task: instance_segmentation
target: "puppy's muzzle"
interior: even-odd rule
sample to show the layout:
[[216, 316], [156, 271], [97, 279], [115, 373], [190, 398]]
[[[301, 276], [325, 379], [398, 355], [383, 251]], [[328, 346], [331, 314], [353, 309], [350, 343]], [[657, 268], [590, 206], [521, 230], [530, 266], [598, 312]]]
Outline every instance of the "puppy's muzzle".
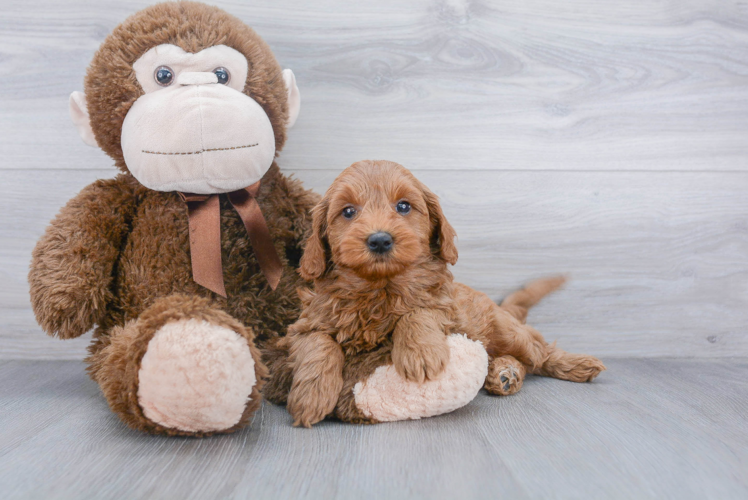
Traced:
[[372, 234], [368, 237], [367, 242], [368, 249], [375, 254], [385, 254], [391, 251], [393, 246], [393, 238], [389, 233], [380, 231]]

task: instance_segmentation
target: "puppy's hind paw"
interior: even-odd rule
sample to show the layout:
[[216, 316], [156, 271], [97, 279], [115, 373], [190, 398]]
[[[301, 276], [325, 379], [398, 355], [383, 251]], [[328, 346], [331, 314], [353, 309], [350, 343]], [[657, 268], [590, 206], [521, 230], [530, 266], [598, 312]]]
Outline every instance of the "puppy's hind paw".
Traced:
[[607, 369], [599, 359], [592, 356], [583, 355], [579, 355], [576, 364], [567, 372], [568, 380], [576, 382], [589, 382], [598, 376], [601, 372]]
[[554, 349], [550, 357], [543, 366], [540, 374], [564, 380], [576, 382], [590, 382], [606, 369], [603, 363], [595, 357], [581, 354], [572, 354], [559, 349]]
[[489, 393], [504, 396], [511, 395], [517, 393], [522, 387], [526, 372], [524, 366], [514, 358], [509, 355], [494, 359], [490, 364], [484, 387]]

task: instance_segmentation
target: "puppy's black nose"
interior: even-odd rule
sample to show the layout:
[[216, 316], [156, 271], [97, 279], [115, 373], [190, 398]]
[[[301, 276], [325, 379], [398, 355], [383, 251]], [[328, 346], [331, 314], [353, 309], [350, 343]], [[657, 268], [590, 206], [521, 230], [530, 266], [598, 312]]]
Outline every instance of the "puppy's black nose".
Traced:
[[380, 231], [369, 236], [367, 243], [369, 250], [375, 253], [382, 254], [389, 252], [392, 248], [393, 244], [393, 240], [391, 235], [389, 233]]

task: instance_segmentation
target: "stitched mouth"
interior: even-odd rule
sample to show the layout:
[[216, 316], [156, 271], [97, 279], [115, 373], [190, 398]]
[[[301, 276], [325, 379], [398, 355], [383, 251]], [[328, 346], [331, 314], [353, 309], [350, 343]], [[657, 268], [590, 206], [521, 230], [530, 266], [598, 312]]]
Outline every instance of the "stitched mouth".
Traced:
[[223, 151], [227, 151], [248, 148], [258, 146], [259, 143], [254, 143], [254, 144], [225, 148], [218, 148], [202, 149], [197, 151], [185, 152], [162, 152], [154, 151], [142, 150], [142, 152], [147, 154], [166, 155], [195, 155], [202, 154], [208, 152]]

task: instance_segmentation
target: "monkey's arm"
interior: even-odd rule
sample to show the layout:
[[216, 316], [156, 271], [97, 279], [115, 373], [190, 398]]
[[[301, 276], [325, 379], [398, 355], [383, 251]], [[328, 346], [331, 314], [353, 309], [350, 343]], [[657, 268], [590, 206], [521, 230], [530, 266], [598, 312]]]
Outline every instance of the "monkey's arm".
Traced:
[[130, 231], [129, 224], [137, 203], [134, 180], [128, 175], [120, 175], [114, 179], [100, 180], [86, 187], [62, 209], [48, 227], [33, 251], [29, 275], [31, 303], [38, 322], [47, 333], [65, 339], [77, 337], [90, 330], [101, 317], [111, 296], [110, 288], [113, 268], [119, 256], [124, 237]]

